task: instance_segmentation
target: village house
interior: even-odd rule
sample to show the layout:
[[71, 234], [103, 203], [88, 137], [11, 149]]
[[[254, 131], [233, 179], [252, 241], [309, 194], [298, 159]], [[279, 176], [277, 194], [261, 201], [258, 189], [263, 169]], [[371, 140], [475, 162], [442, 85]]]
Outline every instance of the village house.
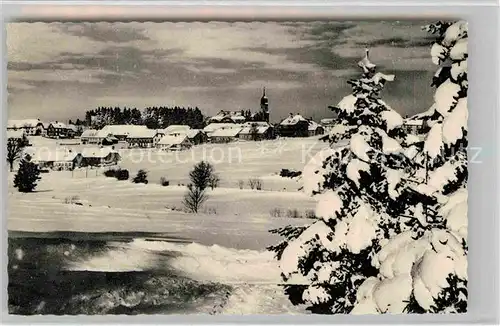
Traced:
[[156, 146], [161, 139], [162, 138], [165, 136], [165, 132], [164, 129], [156, 129], [155, 132], [155, 136], [153, 138], [153, 147], [157, 147]]
[[88, 129], [84, 131], [80, 137], [80, 140], [82, 144], [96, 144], [96, 145], [100, 144], [103, 138], [101, 138], [98, 134], [99, 131], [95, 129]]
[[246, 118], [243, 111], [229, 111], [221, 110], [218, 114], [214, 116], [209, 118], [207, 121], [208, 124], [213, 123], [244, 123], [246, 120]]
[[100, 143], [101, 145], [106, 146], [110, 146], [118, 144], [119, 140], [115, 136], [111, 135], [107, 135], [109, 136], [104, 137]]
[[27, 136], [31, 136], [42, 135], [44, 130], [44, 126], [43, 122], [38, 119], [25, 119], [23, 120], [8, 120], [7, 125], [7, 130], [23, 130], [25, 135]]
[[135, 147], [144, 148], [150, 148], [154, 146], [154, 140], [158, 138], [156, 138], [157, 133], [156, 130], [150, 129], [145, 127], [141, 129], [137, 128], [132, 129], [128, 135], [125, 139], [127, 143], [129, 148]]
[[268, 139], [274, 139], [274, 129], [269, 123], [265, 122], [246, 122], [241, 130], [239, 134], [239, 138], [243, 140], [254, 141], [258, 141]]
[[422, 119], [406, 118], [408, 119], [404, 119], [402, 127], [406, 132], [414, 135], [418, 135], [424, 133], [426, 129], [426, 124], [424, 120]]
[[309, 122], [308, 131], [308, 135], [310, 136], [321, 135], [325, 133], [325, 130], [323, 126], [310, 119]]
[[62, 138], [68, 138], [68, 137], [70, 133], [69, 133], [67, 125], [61, 122], [56, 121], [50, 123], [47, 129], [47, 137], [52, 138], [57, 138], [55, 139]]
[[287, 118], [281, 121], [279, 125], [279, 135], [282, 137], [309, 137], [309, 121], [297, 113], [296, 115], [291, 114]]
[[109, 147], [98, 148], [96, 147], [94, 148], [84, 148], [82, 151], [82, 166], [99, 166], [114, 165], [118, 163], [121, 159], [120, 153]]
[[186, 135], [176, 135], [178, 136], [170, 135], [164, 135], [166, 136], [162, 137], [156, 146], [158, 149], [166, 151], [176, 151], [188, 149], [192, 147], [192, 144], [189, 139]]
[[79, 167], [83, 164], [82, 154], [71, 150], [63, 149], [50, 150], [46, 148], [37, 148], [29, 150], [25, 153], [31, 156], [31, 161], [35, 163], [42, 169], [50, 169], [59, 171], [68, 170], [72, 170], [77, 167]]
[[110, 135], [112, 135], [118, 139], [120, 141], [125, 141], [129, 136], [129, 135], [135, 131], [139, 130], [139, 132], [145, 129], [148, 130], [147, 126], [141, 125], [106, 125], [100, 130], [99, 131], [99, 135], [102, 139]]
[[197, 145], [202, 143], [206, 143], [208, 141], [208, 137], [204, 131], [199, 129], [191, 129], [191, 127], [186, 125], [171, 125], [163, 130], [165, 135], [170, 135], [175, 136], [186, 135], [187, 137], [193, 145]]
[[67, 127], [67, 134], [68, 138], [73, 138], [81, 133], [79, 129], [76, 125], [72, 124], [68, 124]]
[[243, 128], [242, 127], [239, 127], [235, 128], [222, 128], [218, 129], [211, 133], [209, 138], [212, 143], [227, 143], [232, 142], [237, 140], [240, 132]]
[[153, 147], [158, 142], [162, 135], [161, 131], [150, 129], [143, 125], [108, 125], [99, 130], [87, 130], [82, 133], [81, 140], [82, 144], [86, 144], [113, 145], [119, 143], [126, 144], [127, 147], [137, 147], [146, 148]]
[[76, 168], [81, 166], [82, 162], [82, 155], [81, 153], [71, 152], [71, 151], [63, 155], [59, 156], [61, 157], [56, 157], [56, 159], [53, 164], [54, 164], [53, 169], [56, 170], [72, 170]]
[[240, 129], [244, 126], [242, 124], [228, 123], [212, 123], [208, 125], [202, 130], [207, 134], [207, 135], [210, 140], [212, 134], [217, 130], [222, 129], [237, 129], [242, 130]]
[[320, 124], [324, 127], [326, 133], [327, 132], [328, 132], [336, 125], [337, 121], [335, 118], [325, 118], [320, 120]]
[[171, 125], [167, 127], [164, 130], [165, 135], [180, 134], [186, 134], [190, 129], [191, 131], [191, 127], [187, 125]]
[[191, 130], [187, 131], [186, 135], [190, 141], [193, 145], [197, 145], [208, 142], [208, 137], [206, 133], [199, 129], [189, 129]]
[[50, 124], [51, 123], [46, 122], [42, 122], [37, 125], [37, 130], [36, 135], [41, 135], [39, 136], [47, 137], [47, 131]]

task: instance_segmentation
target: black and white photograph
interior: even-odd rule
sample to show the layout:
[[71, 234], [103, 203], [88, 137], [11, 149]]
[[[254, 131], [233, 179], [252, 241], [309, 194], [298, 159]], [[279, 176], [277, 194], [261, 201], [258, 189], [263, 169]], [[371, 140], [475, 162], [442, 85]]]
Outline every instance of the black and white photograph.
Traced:
[[14, 315], [171, 315], [452, 314], [467, 312], [468, 255], [468, 114], [467, 95], [468, 23], [463, 20], [392, 20], [96, 22], [11, 22], [6, 25], [7, 87], [6, 155], [8, 252], [8, 313]]

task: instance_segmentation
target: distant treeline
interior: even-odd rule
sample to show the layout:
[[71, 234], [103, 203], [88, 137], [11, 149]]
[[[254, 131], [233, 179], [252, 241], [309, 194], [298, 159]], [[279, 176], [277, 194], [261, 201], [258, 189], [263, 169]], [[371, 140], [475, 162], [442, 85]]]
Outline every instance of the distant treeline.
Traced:
[[188, 125], [193, 128], [203, 128], [205, 118], [198, 107], [193, 108], [189, 107], [187, 108], [174, 106], [176, 107], [149, 107], [142, 110], [134, 108], [104, 107], [99, 107], [96, 109], [90, 110], [85, 113], [85, 123], [78, 119], [75, 124], [84, 124], [92, 128], [100, 129], [106, 125], [115, 124], [126, 124], [145, 125], [149, 128], [155, 129], [164, 128], [170, 125], [177, 124]]
[[200, 129], [204, 127], [205, 116], [202, 113], [198, 107], [192, 108], [190, 107], [186, 108], [185, 107], [174, 107], [149, 107], [144, 109], [143, 114], [144, 114], [143, 123], [149, 128], [155, 129], [168, 127], [170, 125], [187, 125], [195, 129]]

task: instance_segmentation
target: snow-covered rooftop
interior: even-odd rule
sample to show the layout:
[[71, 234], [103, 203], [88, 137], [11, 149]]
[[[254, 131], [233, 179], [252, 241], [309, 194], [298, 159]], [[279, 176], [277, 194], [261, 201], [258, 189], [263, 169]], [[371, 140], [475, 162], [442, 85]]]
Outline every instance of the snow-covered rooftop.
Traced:
[[331, 118], [325, 118], [320, 120], [320, 123], [324, 125], [334, 124], [336, 120], [337, 119]]
[[50, 122], [50, 126], [51, 125], [55, 128], [63, 129], [67, 129], [69, 127], [64, 123], [56, 121], [53, 121], [55, 122]]
[[216, 131], [214, 130], [223, 129], [228, 129], [241, 128], [242, 126], [241, 124], [229, 123], [211, 123], [204, 128], [203, 131], [209, 133]]
[[212, 134], [211, 132], [211, 137], [235, 137], [240, 133], [242, 129], [241, 127], [236, 127], [238, 128], [231, 128], [223, 129], [223, 128], [215, 130]]
[[181, 144], [185, 142], [189, 142], [186, 135], [173, 136], [171, 135], [167, 135], [163, 137], [162, 137], [158, 144], [163, 145], [177, 145]]
[[405, 119], [403, 124], [405, 125], [418, 126], [422, 126], [423, 124], [423, 120], [417, 119]]
[[95, 147], [94, 148], [88, 147], [87, 147], [83, 149], [81, 155], [85, 158], [104, 158], [108, 156], [109, 154], [114, 153], [119, 153], [114, 150], [108, 147], [99, 148]]
[[211, 121], [221, 121], [228, 115], [227, 112], [223, 111], [221, 111], [216, 115], [214, 116], [209, 119]]
[[134, 129], [129, 133], [128, 138], [154, 138], [157, 133], [156, 130], [144, 128], [145, 129]]
[[[263, 134], [271, 127], [269, 126], [256, 126], [256, 130], [257, 134]], [[246, 126], [241, 129], [240, 134], [252, 134], [253, 131], [252, 130], [253, 127], [250, 126]]]
[[90, 137], [97, 137], [97, 135], [99, 131], [94, 129], [88, 129], [84, 131], [83, 132], [81, 136], [81, 138]]
[[38, 123], [41, 123], [41, 121], [37, 119], [23, 119], [19, 120], [8, 120], [7, 127], [8, 128], [14, 128], [33, 127], [33, 128], [37, 126]]
[[165, 135], [172, 134], [176, 133], [183, 134], [187, 133], [191, 128], [190, 126], [184, 125], [171, 125], [164, 129], [164, 131]]
[[110, 134], [116, 136], [125, 136], [131, 138], [151, 138], [156, 135], [156, 131], [152, 129], [148, 129], [145, 125], [107, 125], [99, 131], [97, 136], [102, 138], [106, 137]]
[[29, 154], [34, 162], [69, 162], [74, 160], [79, 154], [78, 152], [72, 151], [65, 149], [54, 149], [50, 150], [46, 148], [30, 148], [25, 151], [26, 154]]
[[321, 125], [312, 120], [311, 121], [310, 119], [309, 124], [308, 130], [311, 131], [315, 131], [317, 128], [322, 127]]
[[283, 125], [294, 125], [300, 122], [301, 121], [307, 121], [307, 119], [306, 119], [299, 114], [298, 114], [294, 116], [290, 116], [283, 120], [280, 124]]
[[242, 113], [240, 109], [240, 111], [227, 111], [221, 110], [218, 114], [214, 116], [209, 118], [209, 121], [212, 122], [217, 123], [227, 118], [228, 118], [235, 122], [236, 123], [240, 123], [246, 121], [246, 119]]
[[267, 122], [263, 121], [248, 121], [243, 124], [243, 127], [251, 127], [252, 125], [256, 125], [260, 127], [268, 127], [272, 126]]
[[187, 131], [186, 135], [188, 138], [192, 138], [196, 136], [197, 135], [203, 131], [199, 129], [192, 129]]
[[234, 122], [239, 123], [245, 122], [246, 120], [247, 119], [243, 116], [239, 115], [234, 115], [236, 116], [231, 116], [231, 118]]

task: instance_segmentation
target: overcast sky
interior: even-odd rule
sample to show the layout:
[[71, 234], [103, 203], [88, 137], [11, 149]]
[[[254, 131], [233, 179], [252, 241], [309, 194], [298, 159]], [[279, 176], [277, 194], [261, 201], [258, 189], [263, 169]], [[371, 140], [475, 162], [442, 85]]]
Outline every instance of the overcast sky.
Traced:
[[271, 120], [276, 121], [292, 112], [317, 119], [332, 116], [327, 105], [334, 105], [351, 92], [346, 80], [361, 74], [356, 64], [364, 53], [364, 47], [369, 47], [371, 60], [378, 65], [380, 72], [396, 74], [396, 79], [387, 85], [383, 95], [385, 101], [401, 114], [414, 114], [428, 109], [432, 103], [431, 79], [436, 69], [429, 58], [432, 38], [420, 28], [427, 22], [415, 21], [355, 22], [311, 22], [295, 23], [273, 22], [229, 23], [222, 22], [174, 23], [12, 23], [7, 26], [9, 118], [35, 118], [64, 121], [84, 116], [84, 111], [101, 106], [121, 106], [143, 108], [147, 106], [197, 106], [206, 114], [213, 114], [222, 109], [229, 110], [245, 109], [258, 110], [262, 87], [266, 86], [270, 103]]

